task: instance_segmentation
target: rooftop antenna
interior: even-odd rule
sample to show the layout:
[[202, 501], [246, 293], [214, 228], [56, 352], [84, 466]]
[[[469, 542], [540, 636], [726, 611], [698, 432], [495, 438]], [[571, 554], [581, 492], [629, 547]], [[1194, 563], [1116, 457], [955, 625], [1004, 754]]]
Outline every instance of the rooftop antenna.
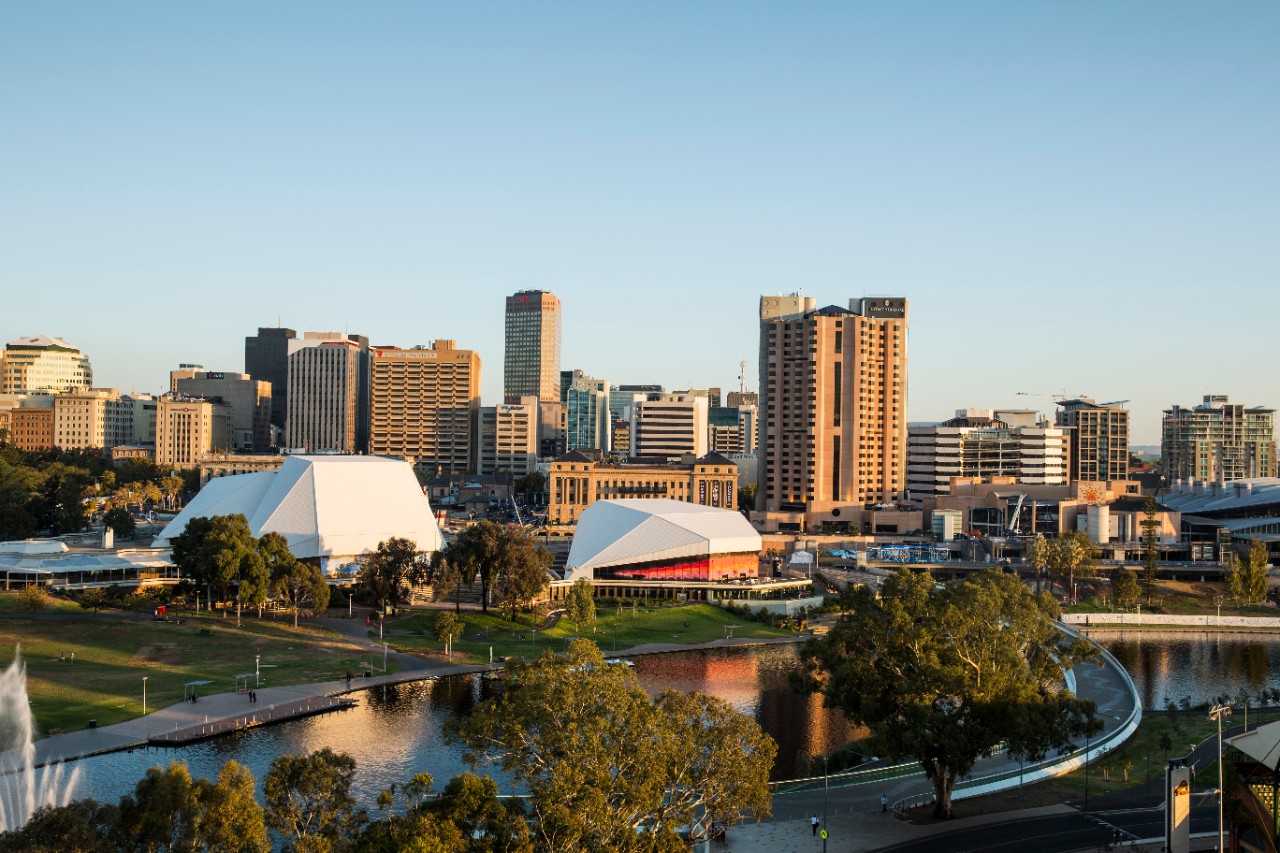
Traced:
[[740, 368], [739, 378], [740, 382], [740, 393], [745, 394], [745, 361], [740, 360], [739, 364]]

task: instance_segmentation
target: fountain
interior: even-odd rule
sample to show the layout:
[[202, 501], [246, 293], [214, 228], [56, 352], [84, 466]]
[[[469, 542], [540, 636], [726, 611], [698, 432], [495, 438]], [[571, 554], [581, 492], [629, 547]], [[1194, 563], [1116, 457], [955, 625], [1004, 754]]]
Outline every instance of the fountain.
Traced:
[[6, 832], [22, 827], [39, 807], [46, 805], [65, 806], [71, 801], [80, 777], [80, 767], [76, 768], [68, 774], [62, 762], [36, 769], [35, 764], [35, 747], [33, 739], [33, 721], [26, 688], [26, 669], [21, 659], [19, 646], [12, 662], [0, 675], [0, 832]]

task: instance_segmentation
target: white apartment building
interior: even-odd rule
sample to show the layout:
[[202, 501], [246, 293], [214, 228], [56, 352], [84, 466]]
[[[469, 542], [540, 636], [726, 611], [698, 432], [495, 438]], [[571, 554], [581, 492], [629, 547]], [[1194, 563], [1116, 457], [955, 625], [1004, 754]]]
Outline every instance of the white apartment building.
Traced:
[[517, 478], [536, 470], [538, 444], [537, 437], [538, 420], [537, 416], [538, 402], [536, 396], [522, 396], [519, 403], [480, 408], [477, 413], [475, 472], [482, 475], [507, 474]]
[[58, 393], [86, 389], [92, 386], [92, 371], [88, 357], [77, 348], [61, 339], [45, 335], [20, 338], [7, 344], [0, 360], [0, 393], [11, 394], [42, 392]]
[[[1016, 482], [1032, 485], [1063, 485], [1067, 483], [1070, 449], [1066, 429], [1049, 425], [1043, 418], [1031, 426], [1012, 426], [1000, 416], [1006, 413], [987, 409], [957, 410], [955, 418], [936, 425], [911, 424], [908, 428], [907, 490], [909, 499], [916, 500], [949, 494], [952, 477], [1014, 477]], [[1026, 422], [1011, 412], [1009, 420]]]
[[632, 417], [630, 431], [630, 457], [677, 459], [688, 453], [699, 459], [708, 453], [708, 396], [686, 392], [657, 395], [658, 399], [635, 402], [632, 406]]

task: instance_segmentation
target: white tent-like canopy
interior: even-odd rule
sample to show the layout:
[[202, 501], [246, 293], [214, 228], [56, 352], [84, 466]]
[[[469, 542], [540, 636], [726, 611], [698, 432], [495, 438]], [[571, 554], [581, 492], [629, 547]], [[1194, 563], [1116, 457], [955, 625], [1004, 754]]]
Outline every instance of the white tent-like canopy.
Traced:
[[379, 543], [394, 536], [411, 540], [425, 553], [441, 548], [441, 534], [428, 502], [408, 462], [369, 456], [290, 456], [279, 470], [213, 478], [161, 532], [154, 545], [168, 548], [192, 518], [234, 514], [244, 514], [255, 537], [272, 531], [286, 537], [292, 554], [301, 559], [347, 559], [376, 550]]
[[1260, 726], [1250, 732], [1228, 738], [1225, 741], [1261, 764], [1273, 770], [1280, 770], [1280, 721]]
[[762, 548], [760, 535], [739, 512], [670, 499], [622, 499], [598, 501], [587, 508], [579, 518], [567, 563], [566, 579], [592, 578], [594, 570], [643, 562], [688, 558], [704, 558], [715, 554], [758, 553]]

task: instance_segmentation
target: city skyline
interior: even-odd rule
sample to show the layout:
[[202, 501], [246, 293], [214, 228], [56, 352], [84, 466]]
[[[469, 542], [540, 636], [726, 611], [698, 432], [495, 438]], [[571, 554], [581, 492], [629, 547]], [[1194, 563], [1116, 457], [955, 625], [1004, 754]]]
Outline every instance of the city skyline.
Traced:
[[621, 384], [735, 388], [739, 360], [755, 389], [758, 296], [799, 290], [824, 306], [867, 295], [902, 295], [912, 302], [907, 420], [940, 422], [962, 407], [1055, 409], [1050, 394], [1130, 401], [1133, 444], [1158, 444], [1161, 411], [1219, 393], [1248, 406], [1280, 406], [1268, 320], [1280, 303], [1276, 85], [1280, 61], [1271, 44], [1280, 9], [1257, 2], [1223, 8], [1074, 5], [1070, 8], [808, 5], [800, 11], [710, 3], [691, 8], [604, 9], [555, 4], [468, 9], [390, 5], [354, 14], [333, 5], [175, 9], [161, 4], [79, 5], [75, 15], [36, 5], [11, 10], [0, 44], [11, 130], [0, 142], [7, 169], [0, 221], [0, 277], [6, 282], [5, 341], [45, 333], [68, 340], [92, 358], [94, 385], [157, 393], [180, 362], [240, 372], [244, 339], [262, 325], [365, 334], [373, 345], [411, 346], [445, 338], [481, 354], [483, 404], [502, 403], [503, 299], [521, 289], [548, 289], [563, 300], [563, 367]]

